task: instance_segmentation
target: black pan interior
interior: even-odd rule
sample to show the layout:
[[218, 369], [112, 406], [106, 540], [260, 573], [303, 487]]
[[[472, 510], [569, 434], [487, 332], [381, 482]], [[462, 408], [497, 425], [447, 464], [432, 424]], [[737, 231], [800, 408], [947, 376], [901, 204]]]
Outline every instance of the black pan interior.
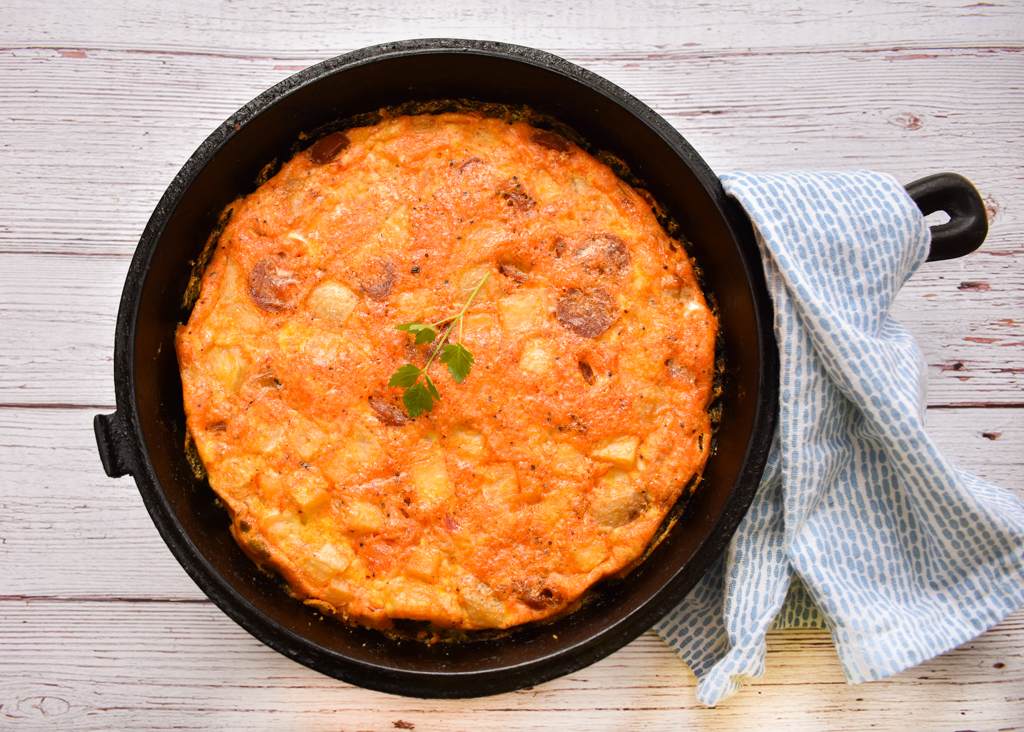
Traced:
[[[726, 200], [715, 176], [677, 132], [642, 104], [602, 78], [542, 52], [494, 43], [436, 40], [388, 44], [333, 59], [297, 74], [242, 108], [206, 141], [174, 180], [147, 226], [127, 280], [119, 318], [115, 359], [118, 407], [131, 436], [135, 477], [155, 522], [177, 558], [205, 592], [236, 621], [269, 646], [321, 672], [376, 690], [426, 697], [480, 696], [529, 686], [585, 666], [623, 646], [652, 625], [695, 584], [724, 547], [750, 502], [762, 469], [774, 423], [777, 380], [770, 307], [748, 221]], [[682, 227], [719, 309], [724, 338], [726, 374], [717, 447], [697, 493], [679, 523], [650, 557], [624, 580], [605, 586], [590, 605], [550, 625], [522, 629], [507, 637], [470, 643], [429, 645], [388, 639], [378, 633], [327, 620], [294, 600], [254, 567], [229, 535], [226, 515], [206, 483], [195, 480], [183, 455], [185, 432], [180, 383], [173, 344], [174, 328], [186, 316], [181, 300], [193, 266], [226, 203], [256, 188], [255, 181], [268, 161], [286, 161], [300, 136], [339, 119], [408, 102], [455, 98], [528, 106], [570, 125], [597, 149], [608, 150], [627, 162], [633, 173]]]

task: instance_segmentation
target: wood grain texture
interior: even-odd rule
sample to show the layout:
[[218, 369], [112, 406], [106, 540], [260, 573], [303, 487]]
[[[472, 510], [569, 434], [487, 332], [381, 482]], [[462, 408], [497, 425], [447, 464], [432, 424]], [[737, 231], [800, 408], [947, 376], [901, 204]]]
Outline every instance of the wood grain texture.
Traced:
[[237, 729], [243, 726], [263, 730], [389, 730], [400, 721], [425, 730], [553, 729], [558, 718], [571, 719], [575, 730], [676, 730], [692, 725], [715, 730], [756, 728], [862, 730], [871, 725], [892, 730], [905, 721], [904, 709], [914, 708], [917, 729], [1013, 729], [1024, 714], [1024, 659], [1019, 648], [1024, 632], [1024, 613], [1018, 612], [973, 642], [885, 681], [852, 686], [845, 683], [829, 635], [820, 630], [778, 631], [769, 634], [768, 673], [735, 697], [711, 711], [693, 701], [694, 677], [652, 632], [607, 659], [571, 675], [528, 689], [477, 700], [416, 700], [367, 691], [313, 672], [260, 645], [210, 604], [99, 602], [68, 603], [39, 600], [24, 602], [0, 601], [0, 641], [7, 649], [0, 689], [0, 719], [15, 729], [101, 730], [110, 729]]
[[121, 289], [136, 242], [164, 189], [202, 140], [234, 111], [267, 88], [312, 63], [366, 45], [414, 37], [490, 38], [542, 48], [605, 76], [665, 116], [717, 171], [867, 168], [892, 173], [902, 184], [942, 169], [958, 171], [973, 180], [986, 200], [992, 229], [984, 247], [969, 258], [923, 266], [900, 292], [892, 312], [918, 339], [929, 367], [927, 429], [952, 462], [1024, 496], [1024, 2], [722, 0], [698, 3], [663, 0], [600, 0], [584, 6], [570, 0], [521, 0], [515, 3], [403, 0], [382, 4], [239, 0], [218, 3], [99, 0], [88, 9], [47, 0], [6, 0], [0, 30], [0, 546], [0, 729], [46, 729], [475, 730], [897, 729], [976, 730], [1024, 729], [1024, 610], [965, 645], [887, 680], [855, 687], [845, 684], [830, 638], [824, 631], [771, 632], [766, 676], [714, 710], [695, 702], [693, 676], [662, 642], [650, 633], [591, 668], [531, 689], [484, 699], [436, 702], [381, 695], [319, 675], [260, 645], [209, 602], [164, 546], [131, 479], [109, 480], [100, 468], [92, 433], [92, 415], [113, 410], [112, 338]]
[[846, 51], [851, 45], [912, 47], [926, 44], [957, 45], [983, 38], [1002, 44], [1018, 44], [1022, 26], [1018, 2], [966, 3], [955, 0], [933, 0], [927, 3], [876, 0], [854, 3], [757, 0], [681, 0], [597, 0], [584, 6], [572, 0], [523, 0], [487, 3], [470, 0], [397, 0], [379, 5], [345, 1], [302, 0], [281, 5], [250, 1], [213, 3], [107, 0], [85, 15], [72, 6], [28, 0], [7, 0], [7, 13], [20, 21], [0, 30], [0, 44], [16, 47], [47, 45], [73, 50], [98, 48], [171, 50], [184, 53], [228, 55], [332, 55], [348, 49], [408, 38], [452, 37], [502, 41], [542, 47], [561, 54], [578, 48], [602, 54], [622, 47], [651, 50], [700, 47], [714, 51], [733, 48], [768, 50], [788, 45]]
[[[771, 54], [675, 52], [640, 54], [616, 51], [597, 57], [578, 54], [568, 58], [606, 77], [658, 111], [682, 133], [716, 171], [870, 168], [890, 173], [903, 183], [942, 170], [957, 170], [972, 179], [989, 201], [994, 231], [986, 249], [1009, 256], [1024, 250], [1024, 228], [1018, 203], [1024, 196], [1019, 153], [1024, 134], [1012, 113], [1024, 103], [1024, 92], [1010, 81], [1024, 76], [1024, 55], [1019, 48], [980, 47], [901, 55], [889, 49], [832, 53], [781, 47]], [[0, 224], [0, 251], [130, 254], [164, 188], [202, 141], [227, 117], [266, 88], [326, 56], [311, 56], [289, 66], [276, 59], [97, 51], [68, 55], [54, 49], [0, 50], [0, 100], [5, 110], [0, 126], [6, 186], [0, 189], [0, 206], [7, 214]], [[60, 213], [74, 209], [74, 219]]]

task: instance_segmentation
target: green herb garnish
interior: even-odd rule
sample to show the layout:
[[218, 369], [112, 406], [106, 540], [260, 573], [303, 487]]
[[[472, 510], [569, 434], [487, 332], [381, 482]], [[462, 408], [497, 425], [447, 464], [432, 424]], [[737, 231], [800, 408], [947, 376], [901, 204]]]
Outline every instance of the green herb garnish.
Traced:
[[440, 394], [427, 372], [434, 359], [440, 354], [440, 362], [446, 366], [453, 380], [460, 384], [466, 379], [475, 360], [472, 354], [462, 343], [462, 317], [490, 274], [488, 271], [482, 278], [458, 314], [448, 317], [429, 325], [418, 323], [407, 323], [395, 325], [396, 329], [415, 335], [415, 343], [420, 345], [435, 342], [438, 327], [448, 323], [441, 340], [446, 340], [455, 326], [459, 325], [458, 342], [448, 343], [439, 349], [435, 349], [422, 369], [412, 364], [403, 365], [390, 377], [388, 387], [399, 387], [405, 389], [403, 401], [410, 417], [414, 418], [425, 412], [431, 412], [435, 402], [440, 402]]

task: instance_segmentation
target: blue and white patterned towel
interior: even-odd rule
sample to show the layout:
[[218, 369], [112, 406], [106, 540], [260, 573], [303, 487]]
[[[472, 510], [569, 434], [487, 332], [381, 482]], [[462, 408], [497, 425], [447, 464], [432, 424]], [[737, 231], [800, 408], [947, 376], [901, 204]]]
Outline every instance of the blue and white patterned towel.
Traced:
[[925, 362], [912, 336], [887, 314], [898, 290], [927, 257], [931, 235], [917, 207], [893, 177], [869, 172], [844, 173], [726, 174], [721, 181], [753, 220], [773, 301], [781, 370], [779, 427], [759, 491], [727, 550], [701, 582], [655, 629], [697, 674], [697, 699], [712, 706], [765, 672], [765, 634], [771, 627], [828, 626], [848, 681], [853, 683], [883, 678], [942, 653], [978, 635], [1024, 603], [1024, 503], [1010, 493], [951, 465], [924, 432]]

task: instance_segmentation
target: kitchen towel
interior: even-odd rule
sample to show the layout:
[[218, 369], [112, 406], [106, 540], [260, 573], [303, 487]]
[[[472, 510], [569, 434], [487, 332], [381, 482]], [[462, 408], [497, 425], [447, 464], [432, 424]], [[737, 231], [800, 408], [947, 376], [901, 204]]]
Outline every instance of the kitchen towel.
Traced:
[[952, 649], [986, 630], [1024, 603], [1024, 503], [1015, 496], [948, 463], [924, 431], [926, 369], [922, 353], [907, 330], [887, 314], [898, 290], [928, 257], [931, 233], [915, 203], [892, 177], [871, 172], [826, 173], [798, 172], [760, 175], [733, 173], [721, 177], [726, 192], [738, 200], [753, 222], [774, 307], [781, 373], [779, 424], [764, 475], [750, 509], [727, 548], [696, 588], [655, 629], [697, 674], [697, 698], [706, 705], [716, 704], [765, 671], [765, 635], [771, 627], [827, 626], [849, 682], [880, 679]]

